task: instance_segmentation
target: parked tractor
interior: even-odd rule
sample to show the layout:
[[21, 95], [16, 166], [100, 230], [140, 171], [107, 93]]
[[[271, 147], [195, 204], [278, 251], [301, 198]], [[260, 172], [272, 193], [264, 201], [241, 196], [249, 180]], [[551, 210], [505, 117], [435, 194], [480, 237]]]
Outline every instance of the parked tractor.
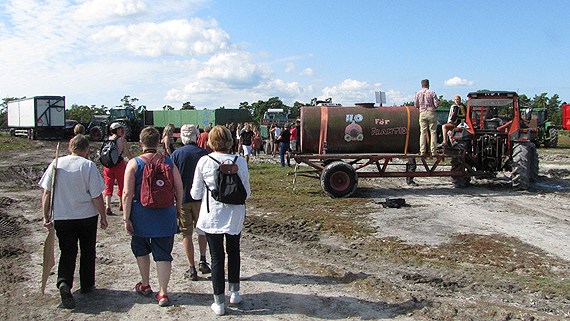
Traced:
[[137, 138], [144, 127], [143, 113], [139, 113], [132, 107], [126, 107], [124, 108], [113, 108], [109, 110], [109, 115], [94, 115], [87, 129], [91, 140], [96, 141], [102, 141], [104, 137], [108, 135], [109, 133], [108, 127], [114, 122], [119, 122], [125, 127], [125, 138], [129, 141]]
[[548, 117], [548, 110], [544, 108], [539, 108], [537, 109], [531, 109], [530, 114], [532, 122], [536, 121], [537, 132], [537, 136], [534, 142], [537, 147], [544, 144], [544, 147], [557, 147], [558, 141], [558, 130]]
[[473, 92], [468, 94], [466, 121], [453, 130], [453, 148], [465, 152], [465, 161], [458, 157], [452, 157], [452, 167], [465, 166], [465, 175], [451, 178], [456, 187], [464, 187], [470, 182], [471, 176], [481, 176], [494, 177], [499, 171], [508, 171], [512, 173], [511, 180], [512, 186], [517, 189], [528, 189], [529, 185], [538, 177], [538, 157], [535, 144], [536, 131], [529, 127], [528, 122], [521, 113], [517, 93], [502, 91], [490, 91], [486, 92]]

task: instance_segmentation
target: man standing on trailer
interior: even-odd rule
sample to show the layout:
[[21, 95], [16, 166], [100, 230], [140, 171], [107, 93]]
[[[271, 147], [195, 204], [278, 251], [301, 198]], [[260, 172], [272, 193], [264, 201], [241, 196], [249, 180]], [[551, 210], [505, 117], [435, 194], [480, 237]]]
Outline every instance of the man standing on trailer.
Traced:
[[415, 107], [419, 109], [420, 115], [419, 114], [420, 134], [420, 156], [427, 156], [428, 152], [427, 148], [428, 138], [425, 131], [429, 130], [429, 143], [431, 156], [436, 155], [437, 133], [437, 121], [436, 110], [438, 107], [440, 102], [435, 92], [429, 89], [429, 80], [424, 78], [421, 82], [422, 89], [415, 94]]

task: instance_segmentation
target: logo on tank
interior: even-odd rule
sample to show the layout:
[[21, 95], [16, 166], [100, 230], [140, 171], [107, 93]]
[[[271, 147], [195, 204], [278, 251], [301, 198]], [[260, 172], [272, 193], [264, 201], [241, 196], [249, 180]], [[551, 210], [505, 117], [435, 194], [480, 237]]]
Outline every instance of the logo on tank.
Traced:
[[364, 139], [362, 127], [358, 123], [363, 121], [364, 117], [360, 114], [347, 114], [345, 119], [348, 124], [345, 128], [344, 133], [344, 140], [347, 142], [357, 141], [361, 141]]

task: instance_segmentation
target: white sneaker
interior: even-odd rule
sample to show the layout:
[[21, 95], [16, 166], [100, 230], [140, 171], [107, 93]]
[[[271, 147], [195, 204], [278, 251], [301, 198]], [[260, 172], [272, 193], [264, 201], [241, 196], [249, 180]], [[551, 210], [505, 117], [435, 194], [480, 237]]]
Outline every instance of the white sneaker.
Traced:
[[220, 316], [225, 314], [225, 305], [224, 303], [218, 304], [214, 302], [211, 306], [212, 311], [217, 315]]
[[230, 299], [230, 303], [233, 304], [237, 304], [241, 303], [243, 299], [240, 295], [239, 291], [231, 291]]

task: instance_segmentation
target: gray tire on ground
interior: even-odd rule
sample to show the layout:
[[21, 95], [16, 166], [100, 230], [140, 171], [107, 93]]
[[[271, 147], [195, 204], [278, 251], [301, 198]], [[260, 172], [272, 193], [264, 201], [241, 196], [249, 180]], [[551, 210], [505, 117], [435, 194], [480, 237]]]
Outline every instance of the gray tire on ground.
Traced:
[[325, 193], [334, 198], [348, 197], [355, 192], [358, 184], [358, 179], [356, 171], [352, 165], [342, 161], [336, 161], [327, 165], [321, 173], [321, 187]]
[[530, 183], [532, 158], [531, 143], [515, 143], [513, 147], [512, 156], [513, 163], [512, 170], [512, 176], [511, 181], [513, 188], [520, 190], [528, 190]]

